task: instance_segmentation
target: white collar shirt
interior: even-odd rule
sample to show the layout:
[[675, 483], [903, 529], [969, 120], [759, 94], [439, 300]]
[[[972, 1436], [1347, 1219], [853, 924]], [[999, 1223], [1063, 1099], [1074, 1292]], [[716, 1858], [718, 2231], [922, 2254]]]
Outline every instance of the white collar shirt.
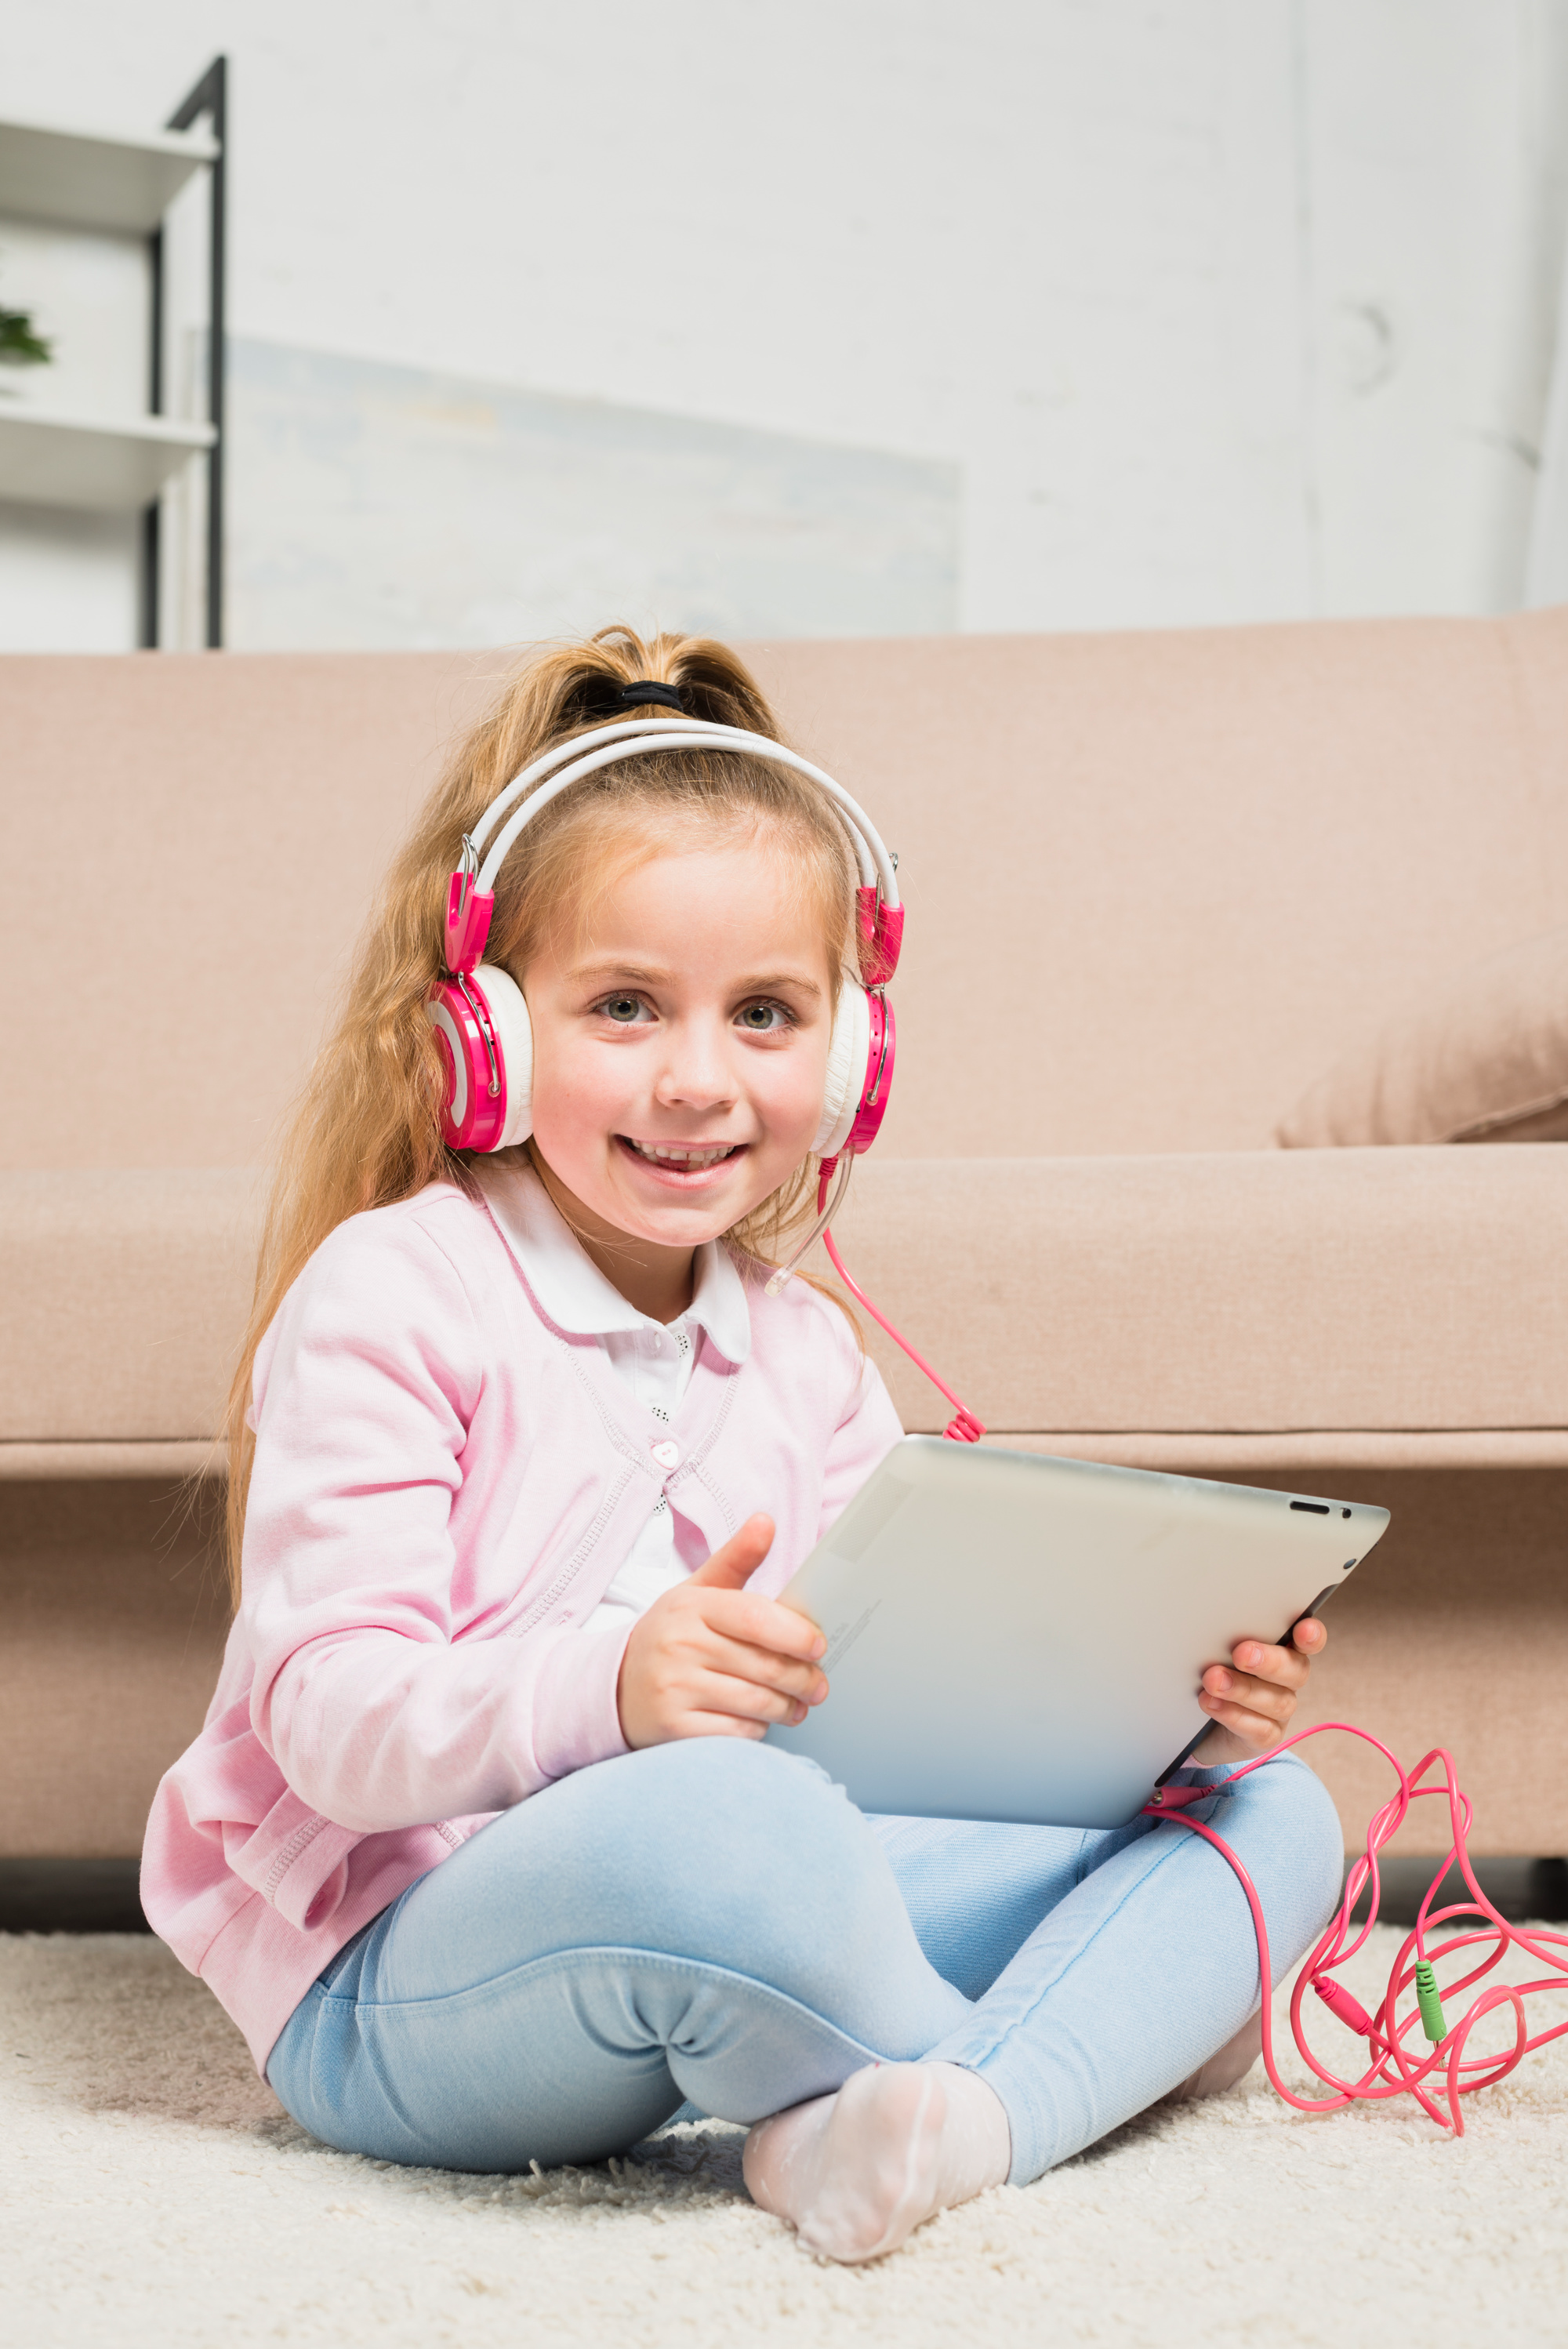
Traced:
[[[689, 1383], [701, 1333], [729, 1362], [744, 1363], [751, 1349], [750, 1318], [744, 1284], [726, 1249], [714, 1241], [696, 1249], [692, 1303], [667, 1326], [637, 1310], [593, 1263], [533, 1171], [488, 1167], [478, 1170], [488, 1206], [545, 1314], [558, 1328], [597, 1340], [615, 1373], [656, 1423], [671, 1424]], [[682, 1557], [676, 1519], [664, 1495], [624, 1565], [582, 1628], [585, 1630], [638, 1616], [702, 1561], [696, 1556]]]

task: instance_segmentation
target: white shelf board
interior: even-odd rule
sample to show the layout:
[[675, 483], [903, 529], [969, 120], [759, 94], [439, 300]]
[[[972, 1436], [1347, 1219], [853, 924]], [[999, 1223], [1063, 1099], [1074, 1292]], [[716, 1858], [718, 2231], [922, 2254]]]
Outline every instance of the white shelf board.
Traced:
[[113, 511], [136, 510], [147, 504], [188, 459], [209, 449], [217, 436], [207, 423], [158, 417], [110, 420], [0, 408], [0, 497], [27, 502]]
[[203, 132], [160, 132], [143, 137], [102, 134], [36, 123], [0, 119], [0, 215], [44, 220], [85, 228], [146, 233], [156, 227], [167, 207], [195, 171], [217, 157], [216, 143]]

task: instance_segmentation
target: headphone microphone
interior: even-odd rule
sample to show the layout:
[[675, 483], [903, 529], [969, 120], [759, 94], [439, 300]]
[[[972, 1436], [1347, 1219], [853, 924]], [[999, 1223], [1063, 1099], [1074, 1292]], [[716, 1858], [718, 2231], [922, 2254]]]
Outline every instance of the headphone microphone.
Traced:
[[[791, 769], [820, 786], [847, 833], [857, 862], [856, 919], [863, 970], [845, 970], [830, 1038], [822, 1116], [811, 1148], [820, 1160], [817, 1223], [788, 1263], [769, 1278], [767, 1293], [776, 1295], [820, 1234], [845, 1286], [955, 1406], [958, 1415], [945, 1432], [956, 1440], [976, 1441], [984, 1429], [853, 1283], [841, 1264], [829, 1227], [854, 1157], [871, 1147], [885, 1118], [896, 1057], [896, 1025], [884, 989], [897, 968], [905, 921], [893, 860], [864, 811], [833, 778], [768, 736], [684, 716], [641, 716], [598, 727], [545, 752], [509, 783], [462, 842], [459, 864], [450, 875], [444, 927], [444, 974], [431, 988], [427, 1006], [445, 1072], [442, 1138], [451, 1149], [490, 1153], [523, 1143], [531, 1132], [532, 1032], [523, 992], [507, 971], [482, 959], [493, 916], [495, 884], [505, 857], [527, 824], [572, 785], [621, 761], [664, 750], [729, 749]], [[626, 688], [623, 700], [653, 703], [655, 693], [643, 686]], [[679, 706], [673, 688], [663, 688], [655, 698]]]

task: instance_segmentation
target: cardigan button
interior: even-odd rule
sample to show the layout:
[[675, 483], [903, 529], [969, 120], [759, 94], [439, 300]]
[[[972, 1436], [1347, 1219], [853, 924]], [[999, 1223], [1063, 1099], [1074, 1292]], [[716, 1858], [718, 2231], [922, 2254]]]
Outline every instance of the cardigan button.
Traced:
[[654, 1460], [665, 1469], [673, 1470], [679, 1463], [680, 1455], [678, 1444], [670, 1440], [660, 1440], [653, 1443], [650, 1447]]

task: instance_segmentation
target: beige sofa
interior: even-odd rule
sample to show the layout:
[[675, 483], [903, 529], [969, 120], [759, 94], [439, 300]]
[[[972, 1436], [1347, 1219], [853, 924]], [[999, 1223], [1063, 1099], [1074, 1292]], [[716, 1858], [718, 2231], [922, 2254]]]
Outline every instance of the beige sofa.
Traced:
[[[1492, 948], [1568, 919], [1568, 613], [1499, 622], [1377, 623], [1131, 636], [791, 644], [752, 648], [789, 730], [863, 796], [900, 853], [909, 909], [894, 1105], [840, 1227], [851, 1268], [1006, 1443], [1387, 1501], [1394, 1530], [1336, 1608], [1315, 1711], [1362, 1720], [1409, 1757], [1447, 1741], [1476, 1800], [1478, 1852], [1559, 1853], [1568, 1847], [1568, 1589], [1563, 1533], [1568, 1475], [1568, 1156], [1552, 1146], [1281, 1152], [1274, 1122], [1374, 1011]], [[0, 1855], [131, 1853], [155, 1779], [201, 1720], [226, 1612], [207, 1543], [213, 1486], [180, 1483], [201, 1467], [248, 1288], [247, 1251], [273, 1123], [307, 1061], [378, 869], [449, 741], [508, 666], [502, 656], [14, 657], [3, 660], [5, 1172], [0, 1175], [0, 1493], [5, 1615], [0, 1657]], [[1324, 1751], [1320, 1764], [1355, 1834], [1387, 1786], [1359, 1751]], [[908, 1425], [940, 1426], [940, 1402], [898, 1358], [883, 1361]], [[1407, 1850], [1441, 1846], [1436, 1816], [1405, 1830]]]

